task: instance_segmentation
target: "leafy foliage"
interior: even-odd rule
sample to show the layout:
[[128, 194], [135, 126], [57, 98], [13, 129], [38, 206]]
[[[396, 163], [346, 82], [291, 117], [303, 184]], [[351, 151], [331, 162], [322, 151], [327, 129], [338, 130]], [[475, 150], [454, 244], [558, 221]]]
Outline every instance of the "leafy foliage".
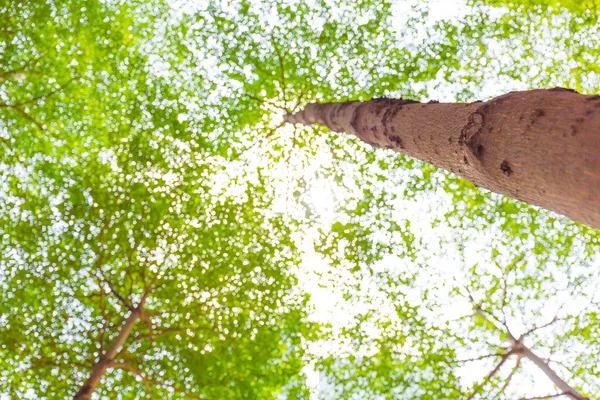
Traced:
[[513, 0], [509, 1], [503, 0], [484, 0], [488, 3], [494, 5], [507, 5], [510, 7], [517, 7], [522, 6], [526, 8], [539, 7], [545, 10], [549, 7], [558, 11], [564, 9], [574, 13], [583, 13], [590, 12], [596, 15], [600, 9], [600, 5], [597, 0], [586, 0], [582, 1], [564, 0]]
[[516, 398], [553, 394], [534, 364], [508, 353], [517, 337], [582, 394], [594, 397], [599, 393], [597, 310], [598, 232], [542, 210], [487, 192], [435, 167], [319, 128], [300, 129], [280, 125], [283, 114], [313, 101], [337, 101], [391, 96], [419, 100], [474, 101], [519, 88], [565, 86], [589, 93], [598, 92], [598, 28], [593, 6], [580, 2], [518, 2], [481, 1], [454, 18], [436, 16], [434, 2], [239, 1], [223, 3], [110, 1], [12, 2], [0, 6], [0, 282], [5, 301], [0, 303], [0, 393], [11, 398], [64, 398], [75, 394], [140, 304], [144, 311], [93, 394], [99, 398], [468, 398]]
[[[18, 29], [19, 47], [2, 53], [11, 57], [1, 65], [22, 71], [24, 78], [3, 80], [2, 91], [7, 94], [3, 115], [5, 133], [2, 162], [2, 278], [1, 367], [0, 389], [11, 397], [62, 398], [74, 392], [121, 329], [122, 322], [144, 297], [144, 313], [97, 392], [101, 396], [180, 398], [271, 398], [300, 379], [302, 340], [314, 329], [305, 321], [304, 296], [294, 292], [295, 278], [290, 269], [299, 257], [294, 243], [288, 240], [290, 228], [281, 217], [269, 212], [271, 197], [260, 169], [234, 176], [227, 174], [228, 161], [203, 132], [205, 121], [192, 122], [180, 119], [187, 109], [181, 102], [180, 89], [150, 71], [141, 31], [136, 38], [130, 28], [138, 25], [133, 9], [90, 1], [90, 10], [75, 2], [61, 5], [28, 5], [17, 3], [4, 11], [11, 22], [4, 42], [6, 47], [18, 42], [10, 36]], [[44, 16], [53, 13], [61, 15], [49, 21]]]

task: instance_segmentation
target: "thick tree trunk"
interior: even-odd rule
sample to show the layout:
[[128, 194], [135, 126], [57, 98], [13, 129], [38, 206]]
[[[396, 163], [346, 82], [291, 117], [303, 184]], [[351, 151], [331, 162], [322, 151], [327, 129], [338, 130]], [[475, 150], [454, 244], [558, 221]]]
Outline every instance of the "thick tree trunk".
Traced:
[[131, 333], [136, 323], [141, 318], [142, 312], [140, 305], [138, 308], [134, 309], [124, 323], [122, 328], [105, 353], [100, 356], [98, 362], [93, 366], [89, 376], [73, 398], [73, 400], [90, 400], [92, 394], [100, 383], [106, 371], [111, 365], [121, 348]]
[[365, 142], [377, 147], [383, 147], [409, 155], [455, 173], [476, 185], [556, 212], [600, 230], [600, 96], [586, 96], [567, 89], [556, 89], [513, 92], [484, 102], [466, 103], [419, 103], [405, 100], [377, 99], [365, 102], [310, 104], [302, 111], [287, 116], [285, 121], [295, 124], [311, 125], [317, 123], [326, 126], [333, 131], [354, 134]]

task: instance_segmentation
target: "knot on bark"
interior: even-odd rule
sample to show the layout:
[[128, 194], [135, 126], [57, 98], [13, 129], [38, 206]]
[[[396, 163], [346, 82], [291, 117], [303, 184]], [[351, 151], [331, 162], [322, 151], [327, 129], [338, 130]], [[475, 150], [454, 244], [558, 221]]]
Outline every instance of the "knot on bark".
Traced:
[[517, 342], [515, 343], [514, 343], [510, 351], [511, 354], [514, 354], [518, 356], [518, 357], [522, 357], [525, 351], [525, 347], [521, 342]]
[[295, 118], [294, 114], [288, 111], [287, 111], [283, 119], [285, 124], [286, 123], [290, 123], [294, 124], [295, 122]]
[[475, 136], [481, 133], [484, 121], [484, 117], [483, 110], [479, 109], [469, 115], [467, 123], [461, 130], [461, 134], [459, 138], [459, 144], [463, 145], [465, 144], [469, 145], [472, 141]]

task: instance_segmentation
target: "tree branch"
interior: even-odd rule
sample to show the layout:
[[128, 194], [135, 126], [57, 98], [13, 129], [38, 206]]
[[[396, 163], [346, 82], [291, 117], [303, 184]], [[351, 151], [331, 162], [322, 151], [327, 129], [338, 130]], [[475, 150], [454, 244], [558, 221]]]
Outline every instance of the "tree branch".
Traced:
[[505, 380], [503, 385], [499, 390], [494, 398], [496, 398], [506, 390], [506, 389], [510, 383], [514, 375], [518, 370], [520, 368], [521, 360], [522, 358], [519, 356], [512, 370], [508, 376]]
[[104, 305], [104, 295], [105, 293], [103, 287], [101, 286], [101, 282], [99, 282], [100, 290], [100, 297], [99, 306], [101, 314], [103, 326], [102, 326], [100, 335], [99, 340], [100, 346], [98, 358], [102, 355], [104, 351], [104, 342], [106, 331], [108, 319], [106, 316], [106, 311]]
[[520, 336], [519, 341], [534, 332], [538, 330], [540, 330], [550, 326], [561, 319], [557, 318], [560, 311], [560, 308], [552, 320], [547, 323], [543, 325], [532, 328], [527, 331]]
[[17, 75], [18, 72], [28, 70], [32, 64], [36, 64], [41, 60], [42, 56], [41, 54], [39, 57], [35, 57], [26, 62], [25, 64], [19, 67], [0, 73], [0, 82], [1, 82], [5, 80], [4, 78], [8, 78], [8, 77]]
[[75, 75], [75, 76], [57, 88], [49, 92], [20, 103], [12, 104], [8, 104], [0, 103], [0, 108], [7, 107], [13, 108], [37, 102], [39, 100], [43, 100], [63, 90], [73, 82], [79, 75]]
[[[5, 106], [7, 107], [14, 110], [26, 119], [35, 124], [41, 131], [45, 131], [45, 129], [41, 123], [36, 120], [29, 114], [16, 105], [9, 105]], [[1, 108], [3, 106], [1, 105], [0, 105]]]
[[285, 78], [284, 60], [282, 56], [279, 48], [277, 44], [273, 35], [271, 35], [272, 43], [278, 57], [280, 70], [282, 90], [282, 93], [284, 102], [284, 106], [287, 111], [289, 111], [287, 107], [286, 83]]
[[485, 378], [484, 381], [475, 387], [473, 393], [466, 399], [468, 400], [472, 400], [482, 387], [487, 382], [498, 372], [504, 363], [505, 363], [509, 356], [513, 354], [513, 353], [514, 352], [510, 351], [503, 355], [501, 360], [500, 361]]
[[496, 353], [492, 354], [488, 354], [481, 356], [473, 358], [460, 360], [456, 360], [456, 362], [464, 363], [477, 361], [482, 360], [488, 358], [497, 357], [501, 357], [506, 353]]
[[125, 362], [121, 363], [112, 363], [110, 367], [114, 368], [126, 370], [137, 376], [141, 378], [144, 383], [147, 384], [151, 383], [159, 386], [168, 387], [188, 398], [200, 400], [206, 400], [206, 398], [197, 396], [190, 393], [172, 384], [167, 383], [156, 380], [148, 377], [143, 374], [142, 371], [134, 367], [128, 363]]

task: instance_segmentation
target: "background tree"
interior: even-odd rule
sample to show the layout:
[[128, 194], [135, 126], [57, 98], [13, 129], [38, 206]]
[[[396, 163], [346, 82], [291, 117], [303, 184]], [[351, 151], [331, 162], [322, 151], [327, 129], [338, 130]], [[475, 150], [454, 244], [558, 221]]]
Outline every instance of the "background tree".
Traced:
[[[268, 182], [259, 169], [230, 173], [223, 150], [203, 136], [213, 120], [185, 122], [184, 89], [154, 73], [142, 19], [132, 4], [79, 3], [14, 3], [4, 8], [5, 29], [3, 70], [21, 71], [18, 79], [5, 73], [3, 114], [2, 183], [2, 293], [0, 336], [1, 368], [0, 391], [12, 398], [96, 398], [100, 397], [139, 398], [275, 398], [283, 392], [302, 392], [302, 342], [314, 329], [306, 321], [305, 297], [294, 289], [296, 279], [291, 271], [299, 256], [284, 220], [270, 210], [272, 200]], [[189, 83], [197, 95], [212, 88]]]

